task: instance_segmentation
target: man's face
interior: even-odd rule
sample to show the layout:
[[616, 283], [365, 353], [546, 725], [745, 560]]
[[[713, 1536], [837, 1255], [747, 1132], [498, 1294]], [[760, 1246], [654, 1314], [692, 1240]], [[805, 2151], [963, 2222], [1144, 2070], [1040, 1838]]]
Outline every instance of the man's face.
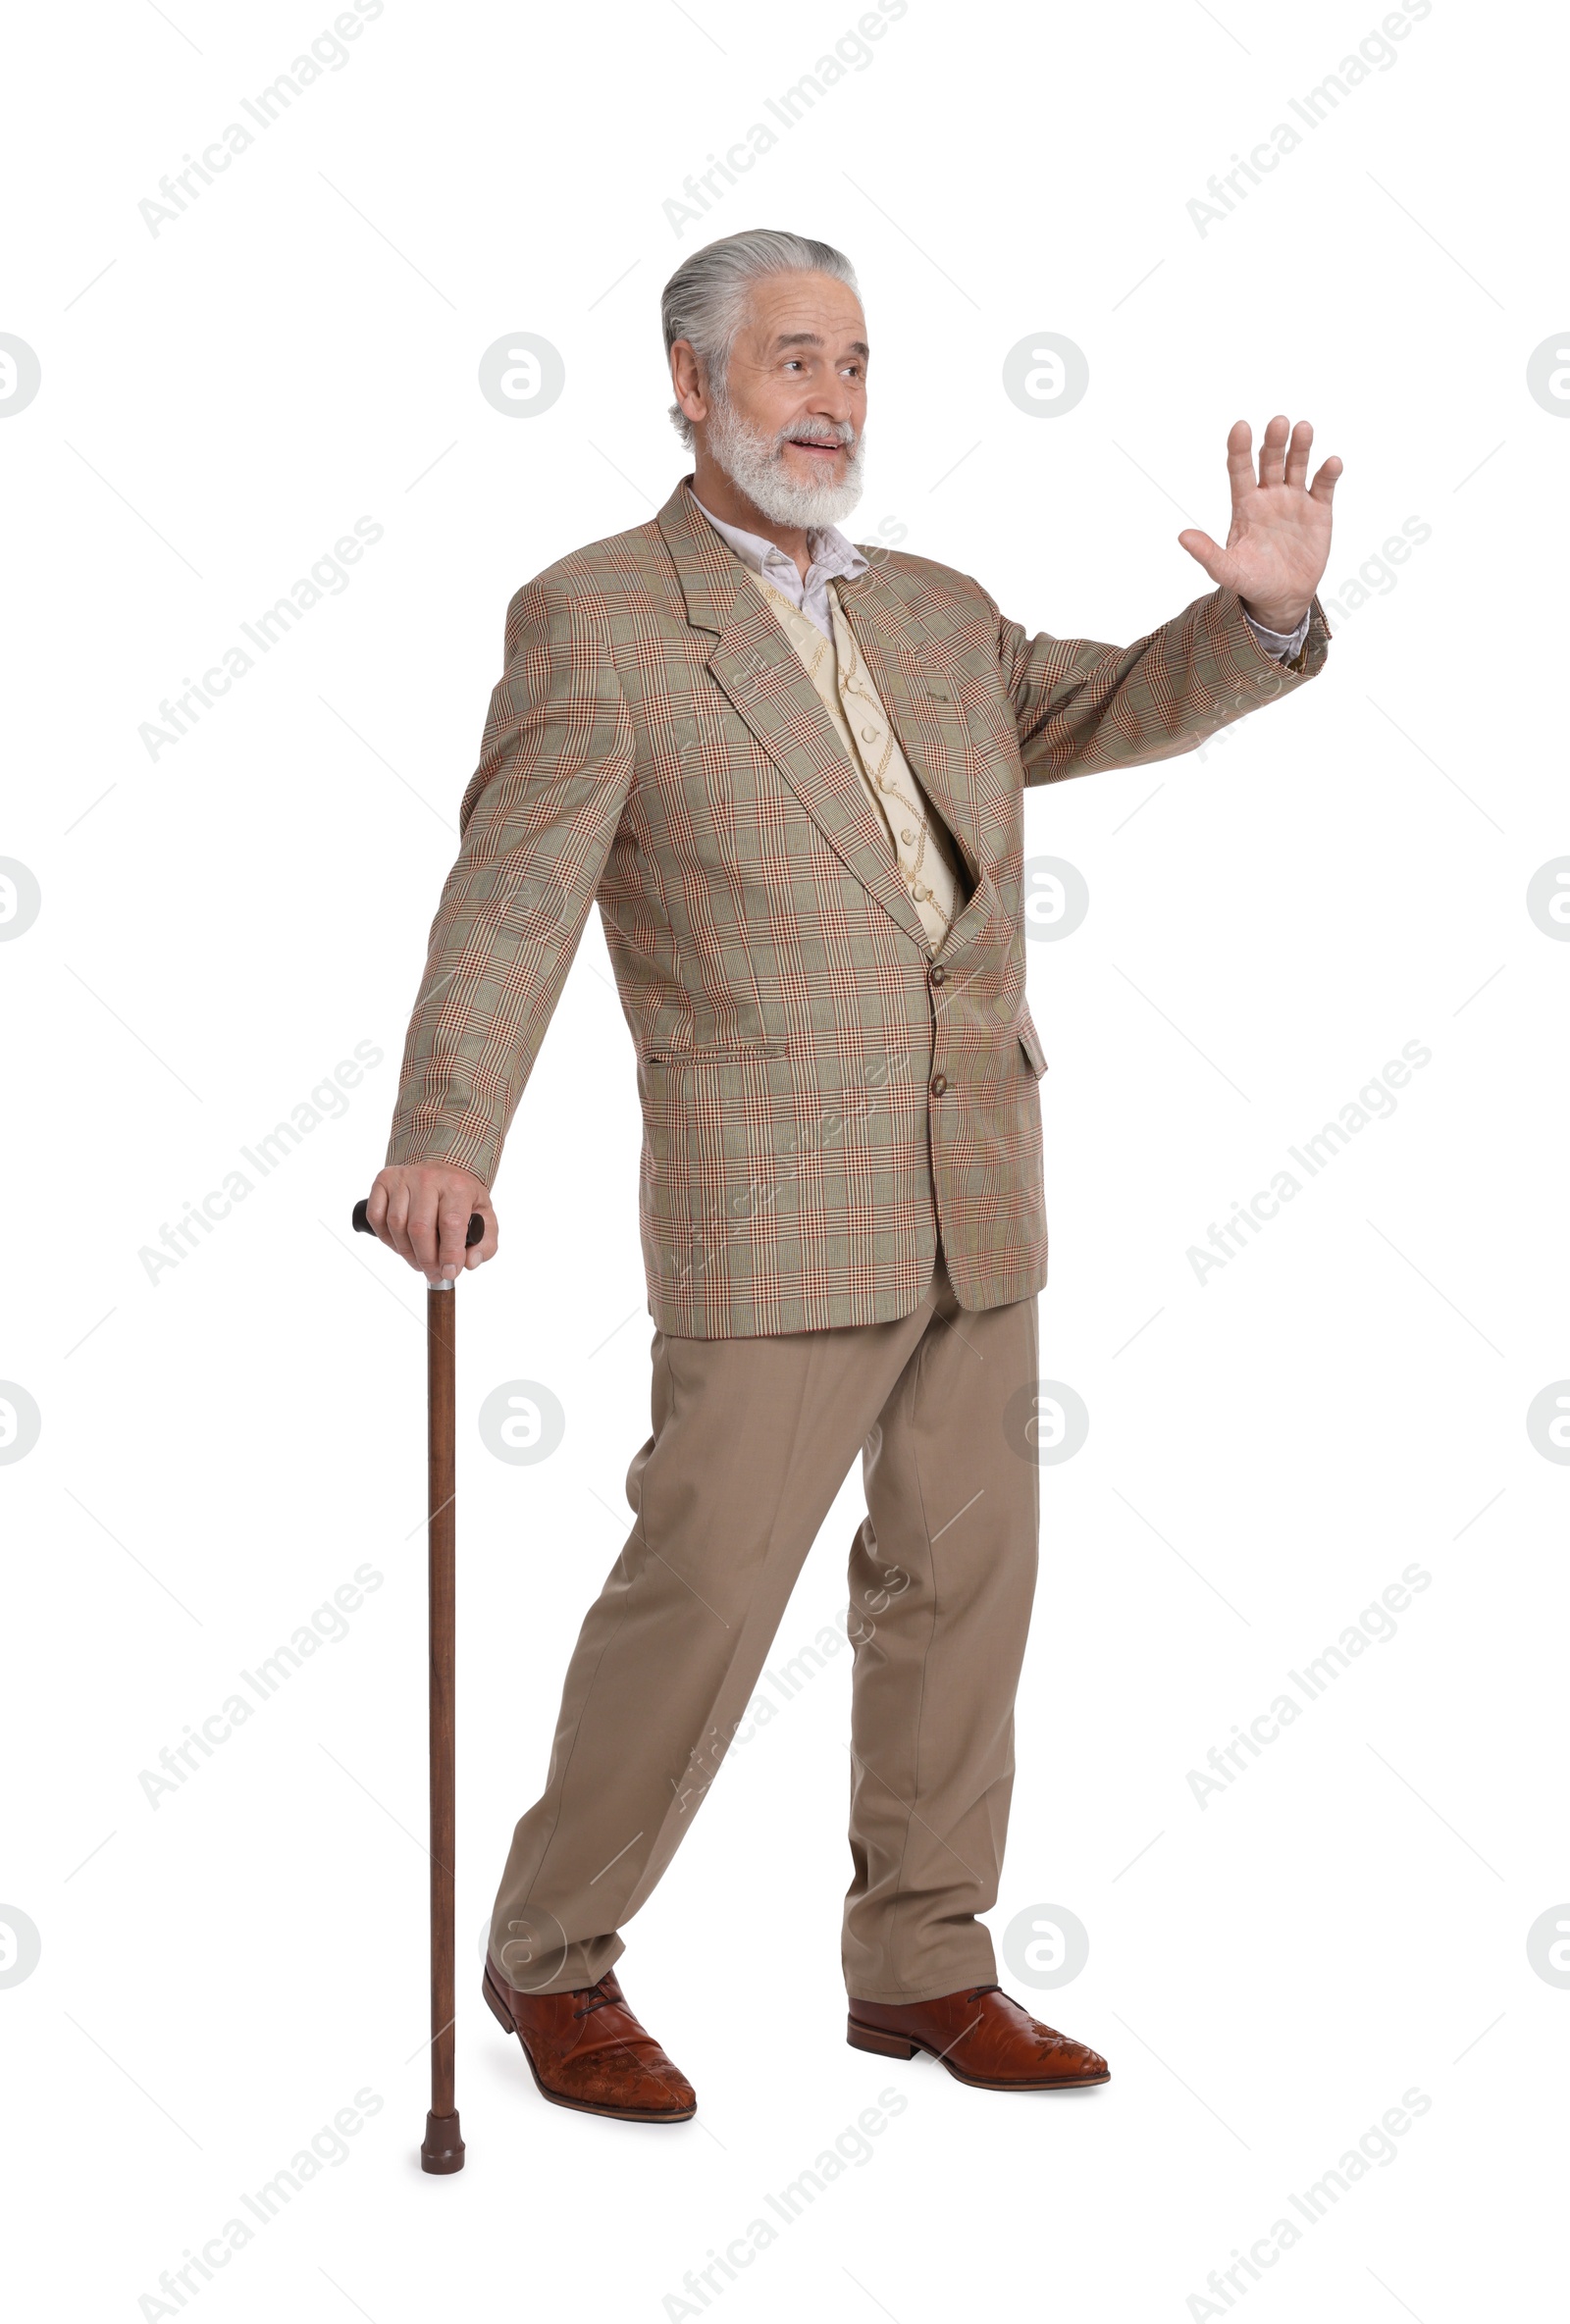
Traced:
[[849, 513], [861, 496], [868, 351], [864, 314], [854, 291], [835, 278], [811, 272], [765, 277], [753, 287], [746, 318], [732, 345], [723, 398], [703, 388], [704, 416], [694, 416], [702, 447], [767, 516], [778, 522], [809, 527], [828, 525]]

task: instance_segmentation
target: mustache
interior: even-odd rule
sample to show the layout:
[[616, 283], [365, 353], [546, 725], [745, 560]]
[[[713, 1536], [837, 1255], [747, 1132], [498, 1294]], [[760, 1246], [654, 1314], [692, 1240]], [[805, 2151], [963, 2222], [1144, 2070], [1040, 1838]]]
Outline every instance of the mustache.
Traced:
[[780, 431], [775, 439], [776, 458], [788, 442], [810, 442], [848, 448], [855, 447], [857, 433], [853, 423], [847, 422], [840, 424], [821, 420], [802, 422]]

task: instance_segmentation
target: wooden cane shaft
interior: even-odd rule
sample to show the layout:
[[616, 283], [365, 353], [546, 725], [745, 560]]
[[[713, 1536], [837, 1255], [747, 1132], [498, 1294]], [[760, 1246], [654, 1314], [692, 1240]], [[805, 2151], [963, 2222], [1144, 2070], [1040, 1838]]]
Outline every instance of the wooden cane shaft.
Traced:
[[444, 2118], [454, 2114], [455, 1608], [455, 1290], [428, 1291], [429, 1570], [429, 1724], [431, 1907], [432, 2114]]

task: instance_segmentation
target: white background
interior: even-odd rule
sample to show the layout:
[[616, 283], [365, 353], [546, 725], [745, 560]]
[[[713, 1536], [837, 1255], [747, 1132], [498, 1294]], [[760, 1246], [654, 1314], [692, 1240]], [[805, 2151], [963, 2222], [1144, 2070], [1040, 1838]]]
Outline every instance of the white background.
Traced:
[[[1531, 352], [1564, 329], [1561, 27], [1544, 12], [1439, 1], [1317, 130], [1288, 110], [1380, 24], [1377, 0], [1305, 11], [1254, 0], [1042, 11], [916, 1], [737, 187], [677, 232], [661, 207], [856, 24], [854, 0], [767, 14], [728, 0], [551, 12], [393, 0], [283, 118], [156, 235], [136, 207], [310, 45], [334, 10], [129, 0], [19, 20], [7, 71], [5, 329], [38, 352], [41, 391], [1, 429], [12, 697], [1, 849], [41, 884], [37, 924], [0, 951], [12, 1140], [2, 1374], [37, 1401], [39, 1443], [6, 1469], [5, 1905], [40, 1931], [39, 1966], [1, 1992], [16, 2313], [99, 2320], [184, 2311], [156, 2287], [364, 2089], [382, 2110], [222, 2272], [179, 2299], [211, 2319], [684, 2314], [670, 2297], [890, 2086], [907, 2107], [742, 2276], [702, 2296], [723, 2315], [924, 2322], [973, 2310], [1145, 2321], [1214, 2313], [1191, 2298], [1282, 2216], [1305, 2232], [1233, 2304], [1283, 2319], [1541, 2313], [1561, 2194], [1568, 1993], [1533, 1971], [1527, 1929], [1570, 1894], [1561, 1766], [1566, 1473], [1528, 1441], [1528, 1402], [1564, 1373], [1564, 948], [1528, 917], [1528, 878], [1569, 848], [1557, 696], [1567, 427], [1526, 390]], [[1031, 795], [1026, 849], [1078, 866], [1092, 908], [1072, 939], [1031, 945], [1053, 1241], [1042, 1369], [1085, 1397], [1089, 1442], [1043, 1479], [1043, 1574], [1020, 1701], [1015, 1819], [996, 1925], [1055, 1903], [1089, 1929], [1089, 1966], [1031, 2005], [1111, 2055], [1110, 2089], [1048, 2100], [990, 2095], [847, 2048], [838, 1959], [849, 1678], [843, 1654], [733, 1758], [621, 1964], [632, 2000], [700, 2090], [699, 2122], [659, 2134], [550, 2110], [477, 1999], [480, 1937], [513, 1819], [539, 1792], [565, 1657], [624, 1530], [623, 1473], [649, 1423], [633, 1059], [593, 919], [499, 1171], [500, 1259], [460, 1290], [459, 2096], [470, 2163], [451, 2181], [418, 2173], [426, 2094], [422, 1290], [346, 1219], [382, 1159], [403, 1028], [516, 587], [575, 544], [646, 521], [686, 466], [666, 419], [656, 293], [699, 240], [760, 223], [826, 235], [859, 266], [874, 343], [868, 494], [850, 527], [970, 571], [1029, 628], [1128, 641], [1209, 586], [1175, 542], [1187, 519], [1224, 532], [1226, 428], [1285, 409], [1343, 456], [1331, 596], [1412, 517], [1433, 535], [1341, 617], [1324, 677], [1204, 756]], [[1433, 1060], [1243, 1253], [1200, 1283], [1185, 1254], [1411, 1040]], [[383, 539], [184, 738], [151, 757], [137, 731], [364, 515]], [[346, 1627], [155, 1808], [137, 1780], [366, 1562], [385, 1577]], [[1186, 1780], [1414, 1562], [1433, 1577], [1396, 1626], [1203, 1809]], [[137, 1255], [364, 1040], [385, 1053], [349, 1102], [155, 1282]], [[503, 1467], [476, 1433], [482, 1396], [515, 1377], [552, 1388], [567, 1433], [542, 1466]], [[482, 351], [522, 330], [561, 350], [567, 387], [549, 413], [505, 418], [476, 388]], [[1072, 414], [1024, 414], [1001, 390], [1007, 350], [1045, 330], [1084, 348], [1091, 389]], [[861, 1494], [851, 1479], [785, 1617], [776, 1667], [836, 1617]], [[1288, 2205], [1414, 2088], [1431, 2106], [1315, 2227]], [[1283, 120], [1303, 143], [1203, 234], [1185, 205]]]

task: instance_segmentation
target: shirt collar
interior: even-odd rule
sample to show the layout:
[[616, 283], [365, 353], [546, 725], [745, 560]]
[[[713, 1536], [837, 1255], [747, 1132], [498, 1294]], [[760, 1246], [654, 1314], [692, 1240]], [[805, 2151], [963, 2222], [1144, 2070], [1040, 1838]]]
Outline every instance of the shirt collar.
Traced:
[[[793, 557], [767, 539], [722, 521], [705, 506], [689, 485], [687, 489], [695, 504], [714, 529], [752, 570], [779, 584], [788, 578], [792, 594], [802, 590], [802, 582]], [[809, 529], [810, 571], [825, 581], [832, 579], [854, 580], [868, 568], [868, 561], [836, 527]]]

